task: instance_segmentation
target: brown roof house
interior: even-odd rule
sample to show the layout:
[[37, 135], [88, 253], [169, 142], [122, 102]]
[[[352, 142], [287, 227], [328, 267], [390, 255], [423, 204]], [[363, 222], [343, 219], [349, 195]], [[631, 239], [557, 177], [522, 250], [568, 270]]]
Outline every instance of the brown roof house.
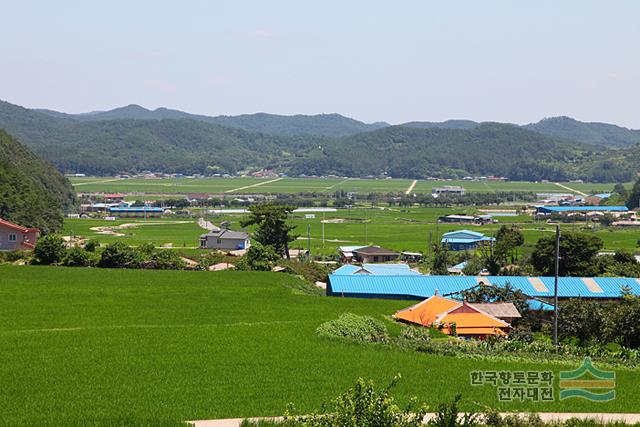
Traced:
[[0, 218], [0, 250], [4, 251], [19, 250], [28, 250], [34, 248], [39, 236], [39, 229], [35, 228], [26, 228]]
[[391, 250], [377, 246], [367, 246], [352, 251], [354, 256], [355, 260], [362, 263], [372, 263], [387, 262], [396, 260], [399, 258], [400, 254]]

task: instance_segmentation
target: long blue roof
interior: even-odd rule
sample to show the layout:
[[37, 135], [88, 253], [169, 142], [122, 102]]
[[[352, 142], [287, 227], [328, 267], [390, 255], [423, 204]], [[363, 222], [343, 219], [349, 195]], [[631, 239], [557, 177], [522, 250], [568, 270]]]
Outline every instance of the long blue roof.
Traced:
[[[331, 274], [329, 278], [330, 294], [379, 297], [400, 297], [421, 299], [431, 297], [437, 293], [441, 295], [454, 294], [477, 286], [479, 281], [501, 287], [508, 283], [528, 296], [549, 298], [553, 297], [554, 277], [541, 277], [533, 278], [518, 276], [489, 276], [485, 277], [465, 276], [383, 275], [339, 275]], [[629, 289], [632, 294], [640, 295], [640, 279], [630, 278], [591, 278], [561, 277], [559, 281], [559, 297], [564, 298], [578, 297], [593, 298], [621, 298], [623, 288]], [[535, 287], [532, 281], [536, 283]]]
[[108, 212], [117, 213], [145, 212], [158, 213], [163, 213], [165, 209], [158, 207], [121, 207], [123, 208], [117, 207], [111, 207]]
[[340, 275], [367, 274], [391, 276], [396, 275], [419, 275], [420, 273], [409, 268], [411, 267], [407, 264], [395, 263], [397, 264], [370, 264], [366, 263], [361, 266], [347, 264], [339, 268], [332, 273], [334, 275]]
[[578, 212], [599, 211], [604, 212], [608, 211], [611, 212], [625, 212], [629, 209], [625, 206], [536, 206], [536, 209], [540, 212], [550, 213], [555, 212]]

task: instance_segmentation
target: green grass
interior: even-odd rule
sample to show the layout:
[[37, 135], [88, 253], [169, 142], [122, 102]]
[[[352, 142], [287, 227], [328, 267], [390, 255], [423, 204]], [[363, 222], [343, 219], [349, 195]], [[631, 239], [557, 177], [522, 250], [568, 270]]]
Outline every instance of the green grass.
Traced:
[[0, 266], [0, 414], [0, 425], [93, 425], [136, 424], [154, 425], [182, 420], [275, 415], [282, 414], [288, 402], [295, 402], [301, 412], [311, 411], [352, 385], [357, 377], [368, 377], [383, 385], [399, 372], [404, 376], [395, 393], [405, 404], [412, 395], [434, 404], [462, 393], [466, 399], [504, 410], [629, 412], [640, 410], [640, 395], [636, 394], [640, 370], [617, 369], [617, 399], [606, 403], [569, 400], [540, 404], [528, 402], [498, 403], [494, 388], [469, 386], [469, 370], [518, 370], [574, 368], [573, 366], [544, 363], [461, 359], [388, 349], [381, 346], [353, 344], [316, 337], [316, 326], [345, 312], [370, 315], [380, 319], [410, 304], [400, 301], [320, 297], [306, 294], [297, 278], [277, 273], [152, 271]]
[[[139, 178], [128, 179], [100, 178], [72, 178], [71, 181], [78, 192], [107, 192], [144, 193], [155, 198], [165, 198], [169, 195], [196, 193], [220, 194], [226, 192], [241, 194], [246, 193], [296, 193], [305, 192], [332, 193], [339, 190], [364, 194], [374, 192], [405, 192], [410, 186], [413, 180], [405, 179], [309, 178], [281, 178], [276, 181], [272, 178], [196, 178], [147, 179]], [[517, 192], [562, 193], [572, 192], [553, 183], [533, 182], [469, 181], [431, 181], [419, 180], [412, 191], [416, 193], [430, 193], [433, 187], [448, 185], [461, 185], [469, 192], [493, 193], [502, 191]], [[613, 189], [614, 184], [571, 183], [565, 185], [575, 190], [590, 193], [609, 191]]]
[[[311, 227], [311, 245], [313, 254], [336, 254], [336, 248], [343, 245], [376, 244], [400, 251], [427, 251], [430, 237], [432, 243], [437, 243], [445, 232], [467, 228], [494, 236], [501, 224], [517, 224], [523, 229], [528, 250], [543, 236], [554, 231], [554, 226], [541, 222], [534, 223], [530, 216], [496, 217], [499, 223], [480, 226], [437, 224], [438, 217], [453, 213], [477, 213], [476, 208], [411, 208], [342, 209], [331, 213], [316, 213], [314, 218], [308, 219], [302, 214], [292, 214], [291, 221], [296, 227], [295, 233], [303, 237], [290, 245], [295, 248], [307, 248], [307, 225]], [[98, 219], [65, 219], [64, 235], [72, 234], [95, 238], [104, 243], [120, 240], [135, 246], [149, 242], [159, 246], [170, 243], [176, 248], [192, 248], [197, 246], [199, 237], [204, 231], [198, 227], [195, 218], [173, 218], [144, 220], [138, 219], [124, 219], [116, 221], [106, 221]], [[598, 228], [594, 233], [604, 240], [606, 250], [625, 249], [634, 252], [638, 251], [637, 242], [639, 238], [637, 230]], [[125, 223], [149, 224], [118, 231], [126, 235], [119, 237], [97, 234], [93, 227], [121, 225]], [[215, 224], [229, 220], [231, 229], [241, 230], [240, 222], [247, 215], [241, 214], [222, 214], [208, 217]], [[583, 231], [584, 223], [560, 225], [563, 230]], [[324, 223], [325, 239], [324, 246], [322, 240], [322, 219], [328, 220], [343, 219], [342, 223]], [[174, 221], [184, 221], [184, 224], [170, 224]], [[364, 217], [367, 218], [365, 235]]]
[[[111, 243], [115, 241], [122, 241], [135, 247], [144, 243], [153, 243], [157, 246], [171, 244], [177, 248], [197, 247], [199, 242], [199, 236], [206, 231], [199, 227], [195, 219], [177, 217], [166, 219], [121, 219], [114, 221], [106, 221], [102, 219], [66, 219], [62, 233], [67, 236], [72, 235], [94, 238], [103, 243]], [[106, 234], [102, 234], [91, 228], [102, 227], [116, 227], [125, 224], [137, 224], [137, 226], [113, 231], [117, 232], [125, 236], [117, 236]]]

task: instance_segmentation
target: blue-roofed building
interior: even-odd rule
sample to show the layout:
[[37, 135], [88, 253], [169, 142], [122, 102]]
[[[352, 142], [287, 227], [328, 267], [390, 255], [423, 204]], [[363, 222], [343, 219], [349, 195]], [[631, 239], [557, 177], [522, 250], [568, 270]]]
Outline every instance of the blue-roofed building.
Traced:
[[398, 275], [420, 275], [419, 271], [412, 270], [408, 264], [398, 263], [396, 264], [363, 264], [362, 266], [354, 265], [344, 265], [333, 272], [332, 275], [352, 275], [356, 274], [393, 276]]
[[141, 206], [139, 207], [110, 207], [108, 211], [111, 215], [123, 217], [157, 217], [161, 216], [164, 212], [164, 208], [156, 207]]
[[628, 212], [628, 208], [625, 206], [536, 206], [536, 214], [570, 213], [606, 212], [613, 213], [611, 212], [620, 213]]
[[459, 230], [446, 233], [444, 233], [440, 243], [444, 246], [446, 246], [451, 250], [455, 251], [472, 250], [485, 245], [489, 245], [496, 239], [491, 237], [486, 236], [482, 233], [466, 230]]
[[[451, 296], [475, 287], [480, 284], [503, 287], [507, 284], [533, 298], [549, 299], [553, 298], [554, 284], [554, 277], [492, 276], [447, 276], [405, 275], [346, 274], [342, 275], [330, 274], [327, 295], [359, 297], [420, 300], [434, 295]], [[625, 292], [640, 296], [640, 279], [632, 278], [595, 278], [559, 277], [559, 299], [578, 298], [578, 297], [604, 300], [620, 299]]]

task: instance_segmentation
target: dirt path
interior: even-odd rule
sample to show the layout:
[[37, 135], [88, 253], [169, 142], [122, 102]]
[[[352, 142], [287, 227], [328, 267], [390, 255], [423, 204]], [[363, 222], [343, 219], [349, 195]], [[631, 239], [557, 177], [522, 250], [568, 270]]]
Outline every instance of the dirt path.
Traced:
[[250, 185], [237, 188], [229, 190], [227, 190], [223, 193], [231, 193], [239, 191], [246, 189], [260, 186], [279, 181], [283, 179], [284, 178], [277, 178], [275, 179], [266, 181]]
[[123, 180], [125, 178], [113, 178], [104, 180], [87, 182], [78, 183], [73, 185], [74, 187], [86, 185], [97, 184], [111, 182]]
[[[628, 413], [548, 413], [540, 412], [536, 414], [545, 422], [558, 421], [565, 421], [574, 418], [585, 420], [592, 420], [594, 419], [609, 423], [621, 422], [625, 422], [629, 424], [640, 423], [640, 414]], [[235, 419], [204, 420], [192, 421], [187, 422], [195, 427], [239, 427], [243, 419], [239, 418]], [[248, 418], [254, 421], [264, 420], [281, 421], [283, 417], [266, 417], [264, 418]], [[436, 414], [430, 413], [425, 416], [423, 423], [425, 424], [430, 420], [434, 419]], [[514, 415], [512, 413], [501, 413], [502, 416]], [[522, 413], [516, 413], [521, 416], [525, 416], [528, 414]]]
[[126, 223], [120, 225], [112, 226], [102, 226], [92, 227], [89, 229], [97, 234], [111, 235], [113, 236], [120, 237], [125, 236], [125, 234], [117, 232], [123, 230], [130, 228], [134, 228], [142, 226], [151, 225], [183, 224], [189, 223], [192, 221], [159, 221], [155, 222]]
[[409, 187], [405, 192], [405, 195], [409, 195], [416, 185], [418, 181], [419, 180], [413, 180], [413, 181]]
[[554, 184], [566, 190], [568, 190], [574, 193], [576, 193], [583, 196], [587, 196], [589, 195], [585, 193], [574, 189], [564, 185], [557, 182], [554, 183]]
[[347, 178], [339, 182], [325, 188], [325, 191], [334, 188], [351, 180], [351, 178]]

